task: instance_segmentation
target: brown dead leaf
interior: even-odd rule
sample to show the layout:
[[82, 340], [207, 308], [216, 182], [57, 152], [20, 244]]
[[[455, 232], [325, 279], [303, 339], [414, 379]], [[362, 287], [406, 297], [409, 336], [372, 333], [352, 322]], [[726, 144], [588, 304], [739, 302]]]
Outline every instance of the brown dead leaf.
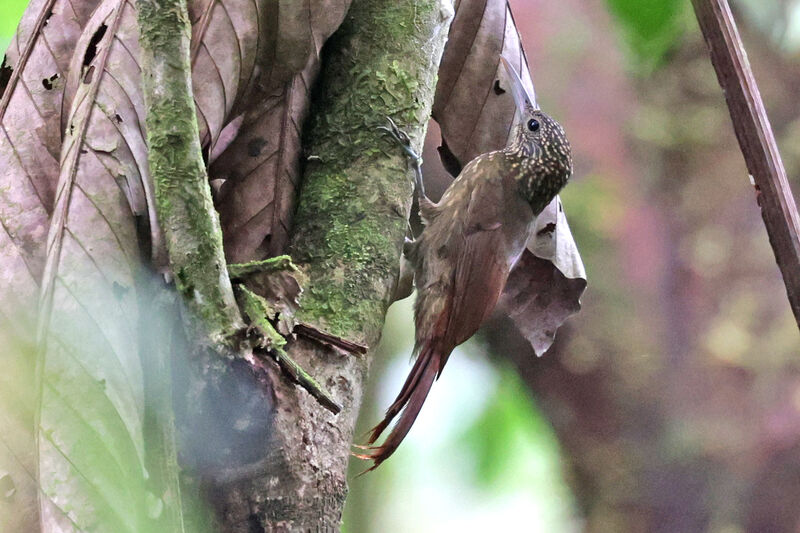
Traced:
[[260, 37], [267, 34], [268, 30], [261, 14], [269, 8], [270, 1], [262, 0], [196, 0], [189, 3], [190, 17], [193, 25], [192, 46], [193, 84], [198, 115], [201, 143], [212, 152], [235, 104], [252, 82], [257, 58], [262, 51], [259, 45]]
[[0, 373], [0, 466], [14, 485], [14, 496], [0, 505], [0, 522], [10, 531], [38, 530], [34, 454], [33, 415], [29, 408], [33, 405], [32, 371], [34, 350], [28, 345], [34, 328], [35, 303], [44, 265], [46, 236], [59, 172], [59, 154], [61, 145], [60, 120], [64, 83], [69, 60], [82, 29], [99, 0], [32, 0], [25, 11], [14, 38], [7, 49], [0, 84], [0, 230], [0, 329], [0, 341], [4, 372]]
[[[500, 55], [506, 57], [519, 72], [524, 84], [530, 87], [531, 78], [524, 52], [510, 9], [505, 0], [460, 0], [456, 6], [456, 12], [440, 68], [433, 114], [441, 129], [442, 145], [439, 150], [443, 165], [455, 176], [468, 161], [480, 154], [501, 148], [506, 144], [515, 118], [515, 106], [500, 66]], [[579, 301], [586, 284], [584, 269], [558, 198], [539, 217], [541, 229], [511, 274], [499, 307], [509, 314], [540, 356], [551, 345], [555, 332], [565, 319], [579, 309]]]
[[0, 261], [3, 266], [0, 276], [0, 313], [15, 315], [24, 303], [35, 300], [44, 263], [44, 244], [58, 176], [61, 139], [59, 124], [64, 86], [68, 63], [83, 26], [99, 1], [47, 0], [33, 0], [25, 12], [15, 36], [8, 48], [4, 64], [10, 71], [0, 102], [0, 216]]
[[461, 0], [458, 4], [441, 64], [432, 115], [441, 127], [444, 145], [462, 165], [484, 152], [504, 147], [509, 134], [515, 111], [513, 97], [503, 88], [506, 82], [500, 66], [500, 54], [504, 55], [518, 71], [525, 85], [530, 86], [531, 80], [521, 43], [506, 0]]
[[498, 304], [498, 310], [511, 318], [519, 331], [529, 342], [537, 355], [542, 356], [552, 345], [557, 330], [566, 319], [580, 310], [579, 298], [586, 286], [586, 274], [561, 205], [560, 199], [556, 198], [537, 219], [537, 237], [530, 242], [528, 248], [510, 275], [504, 292]]
[[[6, 54], [5, 64], [12, 70], [0, 104], [0, 120], [4, 133], [2, 141], [13, 146], [21, 145], [22, 153], [18, 159], [8, 158], [22, 178], [31, 182], [47, 211], [51, 210], [55, 189], [61, 138], [57, 122], [61, 114], [64, 81], [69, 61], [82, 29], [100, 0], [33, 0], [26, 10]], [[35, 145], [46, 150], [31, 150]]]
[[282, 252], [287, 241], [294, 207], [294, 200], [300, 177], [301, 128], [308, 112], [308, 88], [318, 69], [316, 64], [292, 77], [291, 81], [260, 98], [253, 98], [254, 106], [248, 111], [239, 135], [224, 154], [211, 166], [211, 178], [225, 180], [216, 199], [222, 225], [227, 258], [231, 263], [241, 263], [276, 255]]
[[[46, 438], [39, 439], [40, 483], [46, 498], [42, 498], [43, 528], [55, 530], [60, 517], [68, 514], [77, 529], [100, 518], [99, 505], [120, 509], [110, 493], [91, 497], [95, 484], [112, 487], [116, 482], [91, 471], [92, 465], [79, 461], [76, 427], [87, 423], [98, 435], [109, 436], [97, 446], [107, 446], [109, 442], [126, 443], [113, 451], [129, 469], [127, 483], [144, 478], [143, 408], [144, 390], [137, 332], [139, 302], [136, 286], [144, 261], [139, 244], [139, 225], [153, 219], [152, 187], [148, 178], [145, 141], [140, 118], [143, 106], [138, 65], [138, 37], [135, 6], [128, 0], [105, 0], [93, 15], [78, 42], [67, 82], [75, 88], [62, 150], [60, 176], [47, 244], [47, 260], [41, 288], [39, 339], [44, 361], [40, 432]], [[121, 424], [112, 432], [102, 418], [74, 419], [64, 413], [65, 402], [75, 416], [82, 411], [80, 390], [93, 391], [99, 381], [105, 385], [92, 401], [96, 408], [118, 413]], [[136, 511], [139, 501], [134, 501], [120, 517]], [[154, 248], [158, 249], [159, 231], [152, 229]], [[60, 506], [69, 500], [69, 510]]]
[[309, 94], [319, 70], [319, 54], [323, 44], [341, 23], [350, 4], [350, 0], [307, 0], [282, 2], [270, 26], [279, 28], [266, 57], [281, 58], [258, 73], [253, 93], [245, 100], [246, 115], [238, 136], [224, 154], [211, 166], [211, 180], [224, 181], [216, 200], [222, 223], [226, 254], [230, 262], [239, 263], [282, 254], [288, 241], [300, 173], [302, 127], [309, 110]]

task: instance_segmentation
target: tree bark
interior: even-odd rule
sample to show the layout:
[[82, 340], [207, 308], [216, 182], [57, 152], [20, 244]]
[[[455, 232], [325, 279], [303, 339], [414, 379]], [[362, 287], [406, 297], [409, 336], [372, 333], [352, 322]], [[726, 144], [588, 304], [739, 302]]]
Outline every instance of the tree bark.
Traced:
[[[448, 0], [355, 0], [340, 31], [329, 42], [308, 132], [308, 155], [290, 252], [306, 276], [299, 319], [341, 337], [376, 346], [386, 310], [393, 299], [411, 202], [412, 182], [402, 151], [383, 137], [377, 127], [384, 124], [388, 115], [408, 131], [417, 149], [421, 147], [435, 89], [437, 71], [453, 10]], [[337, 417], [325, 410], [307, 393], [273, 373], [271, 385], [275, 399], [268, 444], [261, 459], [239, 475], [216, 479], [209, 487], [225, 532], [338, 530], [347, 491], [346, 470], [369, 359], [339, 352], [303, 338], [289, 343], [289, 353], [345, 407]]]
[[230, 336], [244, 325], [235, 301], [225, 259], [219, 217], [215, 211], [202, 154], [192, 86], [191, 49], [191, 26], [188, 15], [186, 0], [139, 0], [137, 6], [140, 35], [143, 89], [147, 111], [146, 122], [149, 167], [154, 184], [158, 221], [164, 233], [170, 270], [178, 290], [197, 324], [187, 324], [190, 337], [204, 336], [216, 345], [227, 345]]

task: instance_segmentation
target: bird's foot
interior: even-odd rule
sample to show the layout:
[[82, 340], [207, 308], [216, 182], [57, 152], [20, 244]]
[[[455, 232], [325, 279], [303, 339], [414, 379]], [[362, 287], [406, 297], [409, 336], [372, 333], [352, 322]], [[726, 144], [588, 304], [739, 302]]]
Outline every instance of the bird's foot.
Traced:
[[379, 126], [378, 129], [387, 133], [396, 143], [400, 145], [408, 157], [412, 165], [416, 167], [421, 166], [422, 160], [421, 156], [411, 147], [411, 142], [410, 138], [406, 132], [400, 129], [394, 121], [389, 117], [387, 117], [388, 126]]

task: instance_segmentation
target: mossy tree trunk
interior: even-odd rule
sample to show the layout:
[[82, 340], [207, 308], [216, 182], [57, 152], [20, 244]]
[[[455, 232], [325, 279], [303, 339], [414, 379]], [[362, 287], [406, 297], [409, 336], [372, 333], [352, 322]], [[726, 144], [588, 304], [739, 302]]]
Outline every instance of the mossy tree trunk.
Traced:
[[[354, 0], [343, 26], [329, 42], [305, 144], [308, 154], [290, 252], [306, 276], [300, 320], [345, 338], [375, 346], [396, 287], [401, 254], [413, 192], [412, 178], [401, 150], [378, 131], [388, 115], [408, 131], [417, 149], [421, 148], [435, 90], [437, 71], [453, 12], [451, 0]], [[324, 409], [306, 392], [276, 374], [272, 380], [275, 402], [270, 428], [270, 443], [258, 469], [218, 482], [211, 490], [225, 531], [326, 531], [339, 529], [347, 489], [346, 470], [370, 358], [341, 353], [302, 338], [288, 344], [289, 354], [326, 387], [345, 408], [336, 417]]]

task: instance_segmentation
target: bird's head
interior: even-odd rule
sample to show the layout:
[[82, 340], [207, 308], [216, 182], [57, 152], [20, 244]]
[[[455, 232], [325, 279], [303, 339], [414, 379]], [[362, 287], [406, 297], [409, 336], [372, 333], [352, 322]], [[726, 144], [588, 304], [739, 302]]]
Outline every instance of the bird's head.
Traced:
[[501, 57], [509, 79], [512, 94], [521, 120], [518, 123], [504, 152], [509, 156], [515, 176], [519, 180], [521, 194], [527, 199], [536, 216], [542, 211], [566, 184], [572, 173], [572, 158], [570, 145], [563, 128], [560, 124], [539, 109], [533, 91], [527, 91], [517, 73], [507, 60]]

